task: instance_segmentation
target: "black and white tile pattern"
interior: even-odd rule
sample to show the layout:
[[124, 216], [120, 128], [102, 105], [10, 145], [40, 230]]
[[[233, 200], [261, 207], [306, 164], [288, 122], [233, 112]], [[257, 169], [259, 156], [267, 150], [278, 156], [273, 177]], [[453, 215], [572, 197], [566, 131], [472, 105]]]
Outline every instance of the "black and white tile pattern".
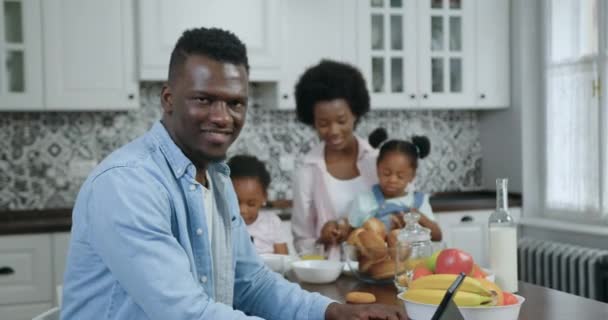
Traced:
[[[143, 83], [141, 87], [142, 108], [128, 112], [54, 112], [2, 113], [0, 117], [0, 210], [11, 209], [40, 209], [68, 207], [72, 206], [79, 188], [85, 177], [73, 170], [83, 163], [98, 162], [115, 149], [147, 131], [153, 122], [160, 118], [161, 112], [159, 101], [160, 83]], [[417, 176], [417, 186], [424, 191], [451, 191], [480, 189], [481, 183], [481, 151], [477, 113], [472, 111], [373, 111], [361, 121], [356, 132], [364, 138], [379, 125], [385, 126], [392, 138], [408, 138], [415, 134], [428, 135], [433, 147], [430, 156], [422, 161]], [[239, 153], [253, 154], [266, 162], [272, 176], [272, 181], [269, 193], [270, 199], [291, 198], [291, 174], [299, 156], [308, 151], [318, 140], [313, 130], [295, 121], [294, 111], [285, 111], [250, 108], [246, 125], [239, 138], [231, 148], [229, 156]]]

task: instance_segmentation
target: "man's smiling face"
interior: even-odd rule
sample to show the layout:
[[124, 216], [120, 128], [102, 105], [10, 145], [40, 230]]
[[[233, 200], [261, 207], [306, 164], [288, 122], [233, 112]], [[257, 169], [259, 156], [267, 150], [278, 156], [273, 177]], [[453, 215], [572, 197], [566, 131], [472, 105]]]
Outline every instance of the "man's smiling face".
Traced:
[[163, 122], [175, 142], [189, 159], [198, 167], [205, 167], [208, 163], [225, 159], [228, 148], [238, 136], [244, 124], [246, 115], [248, 91], [248, 76], [245, 66], [218, 61], [203, 55], [190, 55], [179, 71], [179, 75], [162, 89], [161, 99], [164, 111]]

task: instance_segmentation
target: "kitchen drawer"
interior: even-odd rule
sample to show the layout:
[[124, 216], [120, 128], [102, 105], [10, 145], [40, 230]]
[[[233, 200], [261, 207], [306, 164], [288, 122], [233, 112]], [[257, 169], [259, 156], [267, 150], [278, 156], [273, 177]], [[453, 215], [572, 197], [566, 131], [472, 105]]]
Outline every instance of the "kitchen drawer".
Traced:
[[0, 237], [0, 305], [40, 302], [51, 302], [53, 295], [52, 291], [51, 242], [51, 234], [38, 234], [36, 235], [26, 235], [4, 236]]
[[10, 305], [4, 306], [0, 306], [0, 320], [32, 320], [32, 318], [52, 308], [52, 305], [49, 303], [38, 303], [36, 304]]

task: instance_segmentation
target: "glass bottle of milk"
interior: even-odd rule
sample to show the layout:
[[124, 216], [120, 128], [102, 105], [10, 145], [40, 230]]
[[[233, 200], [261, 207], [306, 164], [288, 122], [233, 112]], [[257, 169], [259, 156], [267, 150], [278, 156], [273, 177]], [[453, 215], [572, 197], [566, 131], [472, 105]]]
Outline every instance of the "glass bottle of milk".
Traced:
[[509, 213], [507, 202], [508, 198], [507, 187], [508, 180], [504, 178], [500, 178], [496, 180], [497, 194], [496, 210], [490, 215], [489, 222], [489, 247], [490, 267], [496, 276], [496, 283], [505, 291], [514, 292], [518, 292], [517, 255], [517, 225]]

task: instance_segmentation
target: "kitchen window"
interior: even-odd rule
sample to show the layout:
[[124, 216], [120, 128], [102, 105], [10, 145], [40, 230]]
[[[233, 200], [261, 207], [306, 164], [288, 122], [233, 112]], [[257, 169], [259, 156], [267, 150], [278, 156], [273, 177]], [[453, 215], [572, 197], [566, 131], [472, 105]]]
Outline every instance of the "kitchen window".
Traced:
[[542, 111], [541, 145], [544, 168], [541, 191], [542, 199], [541, 209], [547, 217], [590, 222], [608, 219], [608, 125], [607, 96], [608, 92], [605, 78], [608, 67], [607, 51], [608, 34], [606, 30], [608, 15], [608, 2], [601, 0], [545, 0], [543, 6], [544, 74], [544, 107]]

